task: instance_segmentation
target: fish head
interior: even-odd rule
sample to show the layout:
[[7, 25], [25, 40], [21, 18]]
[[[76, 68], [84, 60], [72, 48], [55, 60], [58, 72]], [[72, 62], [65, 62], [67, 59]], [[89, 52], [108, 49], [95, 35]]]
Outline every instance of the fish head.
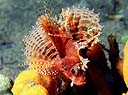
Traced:
[[80, 61], [80, 64], [79, 62], [72, 65], [72, 66], [64, 71], [65, 76], [69, 79], [70, 79], [72, 83], [76, 85], [81, 86], [87, 83], [85, 82], [87, 81], [86, 78], [86, 70], [84, 64], [83, 65]]
[[69, 77], [71, 80], [73, 84], [78, 85], [82, 85], [86, 84], [86, 71], [87, 70], [83, 69], [83, 64], [79, 63], [74, 64], [76, 65], [71, 66], [71, 69], [70, 67], [68, 74], [69, 72]]

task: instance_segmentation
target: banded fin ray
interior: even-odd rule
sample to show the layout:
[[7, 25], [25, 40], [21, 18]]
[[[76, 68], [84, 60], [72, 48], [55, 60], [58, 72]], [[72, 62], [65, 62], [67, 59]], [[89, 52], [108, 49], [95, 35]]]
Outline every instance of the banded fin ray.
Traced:
[[33, 27], [33, 28], [28, 36], [27, 36], [23, 39], [24, 45], [24, 53], [26, 56], [27, 57], [37, 57], [44, 58], [48, 59], [47, 58], [52, 60], [53, 59], [58, 55], [58, 52], [54, 44], [51, 39], [45, 31], [40, 27], [38, 23]]

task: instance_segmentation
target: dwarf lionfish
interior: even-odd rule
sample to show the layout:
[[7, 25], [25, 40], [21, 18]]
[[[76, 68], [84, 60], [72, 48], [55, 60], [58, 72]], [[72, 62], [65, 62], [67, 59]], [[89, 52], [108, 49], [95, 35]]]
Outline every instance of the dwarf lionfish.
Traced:
[[98, 36], [100, 35], [101, 31], [101, 26], [99, 23], [99, 18], [98, 14], [94, 14], [93, 10], [86, 9], [85, 7], [75, 6], [71, 6], [73, 7], [68, 7], [63, 9], [58, 18], [52, 18], [47, 14], [40, 16], [37, 21], [35, 26], [32, 27], [32, 29], [29, 34], [23, 39], [24, 45], [24, 52], [27, 58], [27, 62], [30, 70], [37, 70], [40, 74], [45, 75], [49, 75], [53, 77], [57, 76], [59, 72], [61, 72], [75, 84], [78, 85], [82, 85], [86, 83], [86, 77], [85, 75], [87, 67], [88, 59], [81, 56], [80, 57], [79, 51], [80, 49], [87, 48], [92, 46], [98, 42]]

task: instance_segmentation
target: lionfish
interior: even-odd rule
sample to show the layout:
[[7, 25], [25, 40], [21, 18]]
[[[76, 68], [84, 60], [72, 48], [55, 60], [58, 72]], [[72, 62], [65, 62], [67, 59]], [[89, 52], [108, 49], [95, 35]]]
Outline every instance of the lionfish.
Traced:
[[87, 8], [79, 6], [71, 6], [73, 7], [69, 7], [62, 9], [62, 11], [58, 17], [58, 20], [57, 18], [53, 18], [51, 17], [47, 14], [40, 16], [37, 21], [35, 26], [32, 27], [32, 29], [29, 34], [23, 39], [24, 45], [24, 52], [26, 56], [28, 65], [30, 70], [36, 70], [42, 75], [49, 75], [53, 77], [53, 78], [57, 76], [60, 72], [64, 74], [67, 78], [71, 80], [73, 84], [78, 85], [84, 85], [86, 82], [86, 77], [87, 63], [89, 62], [88, 58], [85, 58], [80, 55], [80, 50], [83, 49], [88, 48], [94, 45], [99, 41], [98, 38], [101, 32], [101, 26], [99, 23], [99, 18], [98, 14], [94, 14], [93, 10], [90, 10]]

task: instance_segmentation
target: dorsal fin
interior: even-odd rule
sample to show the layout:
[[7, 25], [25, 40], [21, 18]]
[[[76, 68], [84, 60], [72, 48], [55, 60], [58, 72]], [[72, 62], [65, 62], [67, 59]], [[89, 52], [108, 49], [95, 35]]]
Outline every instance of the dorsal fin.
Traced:
[[41, 28], [37, 22], [36, 24], [30, 32], [30, 34], [24, 38], [23, 43], [24, 41], [24, 52], [27, 58], [28, 57], [37, 57], [45, 59], [54, 59], [58, 54], [58, 52], [54, 44], [51, 39], [48, 35], [43, 29], [42, 26]]
[[27, 59], [27, 63], [29, 66], [28, 70], [35, 70], [39, 72], [40, 74], [45, 75], [49, 75], [53, 77], [54, 79], [58, 73], [58, 71], [54, 66], [54, 59], [57, 57], [59, 57], [59, 54], [54, 43], [51, 39], [48, 34], [44, 29], [44, 28], [39, 25], [38, 23], [38, 21], [34, 27], [33, 25], [33, 27], [28, 36], [27, 36], [23, 39], [24, 45], [24, 54], [25, 54]]

